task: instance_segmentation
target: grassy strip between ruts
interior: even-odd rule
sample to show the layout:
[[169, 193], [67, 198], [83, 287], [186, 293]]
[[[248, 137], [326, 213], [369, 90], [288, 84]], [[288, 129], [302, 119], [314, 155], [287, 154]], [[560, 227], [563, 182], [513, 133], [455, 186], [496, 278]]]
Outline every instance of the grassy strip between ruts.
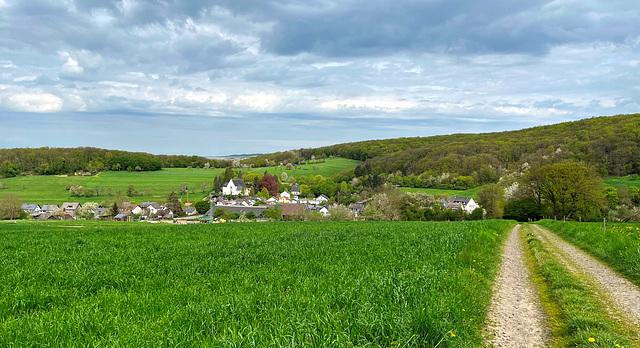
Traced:
[[607, 223], [606, 232], [603, 233], [603, 223], [590, 223], [564, 222], [548, 220], [541, 220], [539, 225], [553, 231], [564, 239], [576, 245], [582, 249], [588, 252], [626, 276], [630, 281], [640, 286], [640, 224], [636, 223]]
[[503, 241], [514, 222], [494, 220], [465, 222], [317, 222], [214, 224], [185, 226], [133, 223], [20, 221], [16, 223], [0, 223], [0, 347], [40, 346], [82, 347], [147, 346], [263, 347], [268, 346], [337, 347], [483, 347], [482, 332]]
[[531, 227], [525, 225], [528, 264], [532, 267], [533, 277], [539, 288], [543, 305], [549, 316], [554, 337], [553, 347], [630, 347], [629, 340], [623, 336], [625, 329], [618, 327], [614, 320], [609, 317], [586, 285], [579, 280], [577, 276], [573, 275], [552, 256], [542, 243], [531, 231]]

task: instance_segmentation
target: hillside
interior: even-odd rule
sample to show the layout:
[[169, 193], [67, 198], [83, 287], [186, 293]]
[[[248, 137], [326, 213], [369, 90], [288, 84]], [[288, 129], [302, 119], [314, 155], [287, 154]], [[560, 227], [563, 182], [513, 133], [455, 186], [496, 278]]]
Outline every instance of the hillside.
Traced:
[[302, 158], [338, 156], [367, 162], [371, 164], [373, 171], [379, 174], [399, 174], [403, 176], [421, 176], [424, 181], [430, 176], [436, 177], [446, 172], [456, 179], [460, 176], [471, 176], [474, 185], [463, 185], [457, 188], [468, 188], [478, 184], [497, 181], [504, 171], [523, 166], [550, 163], [568, 159], [586, 162], [594, 166], [602, 176], [623, 176], [640, 172], [640, 114], [606, 116], [512, 131], [478, 134], [456, 134], [439, 136], [375, 140], [340, 144], [312, 149], [303, 149], [260, 156], [244, 162], [255, 163], [260, 161]]

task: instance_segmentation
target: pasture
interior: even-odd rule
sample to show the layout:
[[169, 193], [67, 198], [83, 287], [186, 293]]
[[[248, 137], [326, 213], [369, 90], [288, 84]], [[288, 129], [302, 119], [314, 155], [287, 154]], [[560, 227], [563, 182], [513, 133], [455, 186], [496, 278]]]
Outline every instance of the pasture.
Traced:
[[437, 189], [421, 188], [417, 188], [401, 187], [400, 190], [407, 192], [419, 192], [431, 195], [445, 194], [449, 196], [470, 197], [477, 201], [477, 194], [482, 187], [478, 187], [466, 190], [451, 190]]
[[468, 222], [376, 222], [256, 223], [179, 226], [136, 223], [47, 222], [25, 221], [0, 223], [0, 346], [58, 346], [71, 347], [104, 346], [393, 346], [457, 347], [483, 346], [481, 334], [503, 241], [514, 222], [493, 220]]
[[[214, 177], [221, 173], [224, 169], [174, 168], [166, 168], [159, 171], [141, 172], [113, 171], [102, 172], [95, 176], [23, 176], [5, 179], [0, 179], [0, 182], [6, 183], [7, 188], [0, 190], [0, 196], [9, 192], [18, 194], [23, 202], [33, 204], [59, 204], [69, 201], [84, 203], [90, 201], [100, 202], [106, 199], [112, 199], [119, 190], [124, 196], [128, 185], [133, 185], [142, 195], [131, 198], [136, 202], [165, 200], [173, 188], [178, 193], [181, 183], [187, 183], [190, 190], [194, 189], [196, 193], [190, 193], [188, 201], [193, 201], [204, 197], [206, 193], [202, 193], [201, 186], [205, 182], [212, 188]], [[340, 158], [330, 158], [325, 162], [301, 165], [292, 170], [287, 170], [288, 174], [296, 177], [310, 175], [320, 175], [329, 177], [342, 171], [355, 168], [357, 161]], [[104, 192], [99, 196], [71, 196], [66, 189], [67, 184], [80, 185], [87, 189], [99, 190]], [[272, 174], [279, 174], [286, 169], [282, 167], [269, 167], [265, 168], [242, 169], [245, 173], [254, 172], [263, 174], [265, 170]], [[111, 188], [111, 196], [107, 193]]]

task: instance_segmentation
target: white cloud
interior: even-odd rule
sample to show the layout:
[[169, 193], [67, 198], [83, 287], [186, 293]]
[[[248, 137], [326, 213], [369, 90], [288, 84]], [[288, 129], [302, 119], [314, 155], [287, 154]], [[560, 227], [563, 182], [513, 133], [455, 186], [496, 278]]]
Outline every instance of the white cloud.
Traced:
[[277, 95], [260, 92], [256, 93], [242, 95], [238, 97], [234, 100], [234, 105], [242, 107], [246, 106], [254, 110], [263, 111], [267, 111], [272, 110], [279, 104], [281, 99]]
[[66, 62], [62, 67], [62, 71], [64, 72], [77, 74], [82, 73], [84, 69], [80, 66], [79, 67], [78, 61], [77, 61], [71, 57], [68, 57]]
[[20, 94], [16, 94], [9, 96], [9, 103], [12, 108], [19, 111], [38, 112], [54, 112], [62, 110], [63, 103], [61, 99], [53, 94], [45, 93], [22, 93]]
[[321, 104], [321, 107], [325, 109], [335, 110], [342, 109], [360, 109], [364, 108], [388, 111], [399, 111], [399, 110], [415, 108], [417, 105], [415, 102], [398, 100], [387, 98], [361, 97], [359, 98], [340, 99], [334, 100], [326, 101]]

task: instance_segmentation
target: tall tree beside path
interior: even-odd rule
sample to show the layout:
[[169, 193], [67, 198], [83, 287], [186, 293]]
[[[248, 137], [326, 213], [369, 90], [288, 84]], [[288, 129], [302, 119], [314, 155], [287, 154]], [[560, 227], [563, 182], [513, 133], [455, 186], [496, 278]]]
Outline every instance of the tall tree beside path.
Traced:
[[4, 219], [8, 219], [12, 220], [20, 217], [24, 213], [21, 207], [22, 203], [20, 199], [17, 194], [11, 193], [6, 193], [0, 201], [0, 217]]
[[505, 200], [505, 190], [500, 185], [496, 184], [486, 184], [478, 193], [478, 200], [480, 204], [485, 210], [488, 217], [497, 218], [502, 218], [504, 210]]
[[579, 218], [587, 219], [599, 214], [602, 209], [606, 207], [605, 195], [602, 180], [592, 168], [583, 163], [575, 162], [566, 162], [548, 165], [533, 169], [523, 177], [522, 183], [551, 208], [552, 214], [558, 218]]

